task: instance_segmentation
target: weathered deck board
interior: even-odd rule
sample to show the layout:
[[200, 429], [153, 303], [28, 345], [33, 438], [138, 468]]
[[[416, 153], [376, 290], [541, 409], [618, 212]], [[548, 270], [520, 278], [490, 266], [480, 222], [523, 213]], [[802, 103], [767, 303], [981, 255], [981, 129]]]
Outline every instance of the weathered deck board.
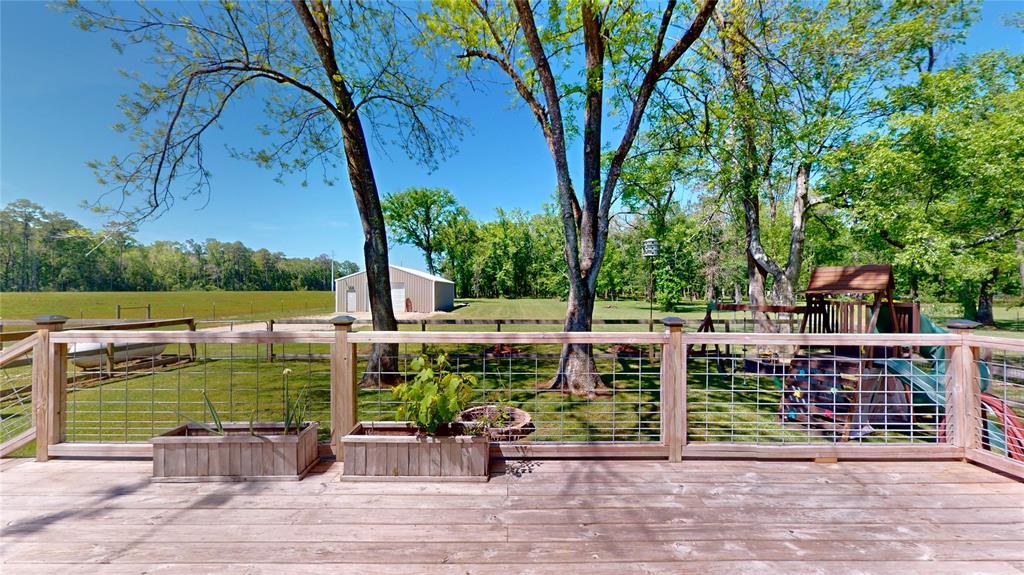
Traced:
[[[220, 563], [170, 564], [146, 572], [164, 575], [188, 575], [212, 573], [244, 573], [248, 575], [306, 575], [328, 572], [341, 575], [403, 575], [411, 573], [426, 575], [491, 575], [495, 573], [527, 573], [531, 575], [561, 575], [577, 572], [593, 575], [726, 575], [739, 574], [760, 575], [795, 574], [870, 573], [874, 575], [908, 575], [921, 567], [921, 562], [877, 561], [868, 563], [835, 561], [824, 563], [813, 561], [743, 561], [629, 562], [591, 563], [574, 572], [574, 565], [558, 564], [471, 564], [338, 564], [325, 559], [315, 563], [297, 564], [226, 564]], [[975, 562], [950, 561], [928, 564], [928, 575], [1019, 575], [1024, 572], [1024, 564], [1015, 565], [1011, 562]], [[61, 565], [61, 573], [69, 575], [138, 575], [142, 566], [134, 564], [91, 564], [87, 565]], [[26, 575], [53, 575], [51, 566], [19, 564], [19, 573]]]
[[341, 483], [340, 465], [322, 466], [302, 482], [254, 484], [162, 484], [149, 482], [150, 463], [145, 461], [60, 461], [7, 463], [0, 469], [0, 566], [4, 573], [184, 573], [235, 572], [280, 574], [322, 572], [347, 573], [614, 573], [940, 573], [1024, 573], [1024, 484], [966, 463], [861, 462], [817, 464], [801, 462], [689, 461], [678, 463], [613, 461], [548, 461], [531, 466], [522, 476], [498, 475], [487, 484], [399, 483]]

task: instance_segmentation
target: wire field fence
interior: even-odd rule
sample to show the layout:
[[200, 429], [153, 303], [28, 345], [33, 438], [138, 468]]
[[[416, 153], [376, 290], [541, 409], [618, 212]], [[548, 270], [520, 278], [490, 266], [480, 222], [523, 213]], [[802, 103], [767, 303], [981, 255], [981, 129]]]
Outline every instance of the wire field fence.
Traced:
[[[307, 420], [330, 424], [330, 364], [312, 357], [329, 353], [329, 344], [286, 344], [290, 359], [268, 359], [267, 343], [198, 343], [194, 353], [186, 343], [117, 344], [112, 341], [105, 343], [76, 343], [68, 346], [68, 378], [66, 402], [66, 442], [143, 442], [187, 422], [254, 422], [283, 421], [288, 401], [301, 403]], [[115, 361], [108, 365], [105, 353], [96, 353], [108, 345], [114, 346]]]
[[[953, 456], [970, 447], [1009, 462], [1023, 461], [1024, 347], [1010, 340], [956, 334], [898, 335], [682, 333], [679, 324], [658, 332], [355, 332], [347, 325], [314, 331], [69, 330], [49, 332], [43, 354], [51, 369], [42, 370], [6, 348], [1, 366], [4, 386], [0, 444], [39, 427], [40, 412], [52, 452], [70, 454], [76, 445], [143, 445], [151, 438], [189, 421], [262, 422], [283, 420], [288, 403], [298, 403], [305, 419], [320, 422], [320, 441], [334, 443], [358, 421], [392, 421], [398, 417], [393, 387], [416, 376], [411, 364], [416, 357], [446, 355], [452, 372], [473, 376], [471, 406], [495, 405], [516, 407], [530, 414], [530, 424], [521, 434], [496, 438], [496, 444], [542, 446], [555, 456], [564, 445], [612, 446], [615, 455], [718, 456], [736, 447], [855, 448], [878, 454], [918, 448], [914, 453]], [[587, 346], [594, 356], [590, 369], [572, 373], [586, 385], [561, 386], [560, 353], [565, 343]], [[386, 345], [388, 361], [368, 363], [372, 345]], [[35, 397], [44, 391], [56, 409], [35, 410]]]
[[[321, 440], [328, 440], [331, 430], [331, 378], [330, 343], [296, 343], [276, 344], [272, 360], [266, 344], [198, 344], [194, 359], [187, 344], [116, 344], [113, 335], [107, 344], [69, 344], [65, 437], [68, 442], [142, 443], [187, 421], [212, 422], [214, 412], [223, 422], [282, 421], [287, 400], [301, 402], [308, 420], [320, 422]], [[357, 387], [359, 419], [371, 421], [395, 421], [398, 402], [392, 392], [395, 384], [413, 379], [416, 374], [408, 364], [422, 354], [432, 358], [446, 353], [453, 372], [475, 377], [471, 405], [511, 405], [525, 410], [533, 417], [529, 441], [660, 441], [659, 354], [629, 346], [599, 346], [595, 353], [595, 374], [601, 381], [592, 397], [573, 395], [549, 388], [559, 365], [557, 345], [523, 345], [496, 350], [494, 345], [439, 345], [401, 344], [393, 356], [395, 371], [382, 371], [379, 365], [368, 365], [369, 345], [361, 346], [358, 370], [361, 382]], [[125, 347], [137, 358], [117, 362], [109, 369], [96, 347], [114, 345], [116, 355]]]
[[944, 358], [923, 358], [897, 347], [872, 348], [869, 355], [852, 354], [848, 346], [829, 345], [801, 346], [741, 344], [693, 350], [689, 363], [687, 392], [688, 400], [688, 436], [691, 441], [774, 443], [938, 443], [944, 441], [942, 425], [945, 401], [945, 377], [948, 361]]
[[[359, 391], [359, 418], [368, 421], [394, 421], [399, 403], [392, 392], [394, 383], [411, 381], [416, 374], [409, 365], [412, 359], [421, 356], [434, 359], [440, 354], [446, 355], [449, 372], [473, 377], [470, 406], [498, 405], [516, 407], [530, 414], [530, 425], [519, 436], [501, 441], [522, 440], [536, 442], [608, 442], [613, 443], [661, 441], [660, 349], [623, 344], [597, 344], [592, 347], [594, 362], [591, 371], [581, 375], [592, 388], [592, 392], [570, 393], [565, 391], [558, 380], [560, 345], [533, 345], [519, 344], [396, 344], [395, 353], [370, 364], [361, 361], [359, 371], [363, 376]], [[396, 366], [393, 370], [383, 367], [389, 364]]]

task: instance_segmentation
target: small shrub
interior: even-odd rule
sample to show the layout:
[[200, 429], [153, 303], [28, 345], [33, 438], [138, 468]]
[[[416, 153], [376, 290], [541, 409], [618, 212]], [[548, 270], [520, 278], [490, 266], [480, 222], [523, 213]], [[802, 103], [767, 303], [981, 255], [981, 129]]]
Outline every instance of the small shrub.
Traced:
[[411, 361], [410, 366], [417, 374], [413, 381], [398, 385], [393, 390], [393, 397], [400, 401], [396, 415], [397, 421], [411, 421], [423, 431], [434, 433], [441, 427], [451, 424], [458, 413], [466, 407], [472, 395], [472, 385], [476, 385], [476, 378], [471, 375], [464, 375], [449, 371], [450, 365], [445, 354], [439, 354], [432, 362], [428, 356], [421, 356]]

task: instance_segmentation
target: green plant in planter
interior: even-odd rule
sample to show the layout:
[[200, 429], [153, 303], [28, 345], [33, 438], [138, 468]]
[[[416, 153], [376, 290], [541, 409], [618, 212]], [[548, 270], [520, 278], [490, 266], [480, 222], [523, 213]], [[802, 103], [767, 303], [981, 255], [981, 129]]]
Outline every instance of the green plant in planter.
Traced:
[[[303, 386], [295, 400], [290, 399], [289, 393], [288, 376], [292, 373], [291, 369], [285, 368], [282, 373], [284, 380], [284, 432], [286, 436], [293, 429], [296, 434], [300, 433], [308, 411], [308, 407], [306, 399], [306, 392], [307, 386]], [[213, 424], [188, 419], [189, 422], [203, 429], [212, 435], [225, 436], [226, 432], [218, 412], [204, 389], [202, 393], [205, 405], [211, 417]], [[258, 435], [255, 428], [256, 410], [251, 412], [249, 423], [249, 432], [253, 437]]]
[[202, 393], [206, 407], [210, 414], [213, 422], [213, 425], [188, 419], [189, 422], [198, 426], [213, 435], [224, 436], [226, 433], [218, 413], [214, 405], [204, 389]]
[[413, 380], [394, 387], [392, 394], [400, 403], [397, 410], [396, 421], [411, 421], [423, 431], [434, 433], [441, 427], [452, 423], [459, 412], [465, 409], [472, 395], [472, 387], [477, 381], [474, 376], [451, 372], [446, 354], [439, 354], [432, 362], [429, 357], [422, 355], [411, 362], [410, 367], [418, 373]]
[[294, 428], [296, 435], [300, 432], [307, 413], [306, 391], [307, 387], [303, 386], [297, 397], [294, 401], [290, 400], [289, 395], [288, 377], [293, 370], [287, 368], [282, 371], [284, 378], [284, 401], [285, 405], [284, 424], [284, 434], [288, 435], [289, 429]]

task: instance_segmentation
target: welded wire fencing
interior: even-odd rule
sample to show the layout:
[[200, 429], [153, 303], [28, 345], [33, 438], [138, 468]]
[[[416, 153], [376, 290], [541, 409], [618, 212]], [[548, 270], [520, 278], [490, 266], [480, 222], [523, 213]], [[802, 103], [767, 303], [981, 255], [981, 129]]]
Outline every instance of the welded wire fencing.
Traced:
[[1024, 465], [1024, 344], [1013, 345], [1001, 344], [990, 338], [976, 338], [981, 345], [977, 348], [975, 367], [979, 376], [977, 392], [979, 408], [976, 412], [979, 419], [976, 426], [978, 430], [982, 449], [1000, 457]]
[[937, 443], [942, 441], [941, 425], [944, 414], [946, 368], [949, 361], [942, 357], [923, 357], [898, 346], [817, 345], [812, 347], [767, 344], [731, 344], [697, 347], [691, 350], [687, 383], [689, 440], [712, 442], [796, 443]]
[[433, 361], [442, 353], [447, 359], [449, 372], [473, 378], [470, 407], [488, 405], [518, 408], [528, 413], [531, 421], [528, 428], [519, 433], [498, 438], [502, 442], [612, 442], [660, 441], [661, 434], [660, 346], [637, 346], [626, 344], [600, 344], [593, 346], [591, 369], [574, 372], [570, 379], [560, 370], [559, 351], [561, 346], [548, 344], [429, 344], [425, 350], [419, 343], [397, 345], [395, 354], [380, 358], [372, 364], [363, 364], [359, 397], [359, 418], [366, 421], [390, 421], [395, 419], [399, 402], [393, 393], [394, 385], [412, 380], [416, 375], [409, 363], [420, 355]]
[[[58, 413], [48, 415], [49, 441], [70, 444], [140, 444], [185, 422], [280, 422], [290, 406], [298, 406], [304, 419], [320, 422], [320, 440], [333, 445], [359, 421], [394, 421], [398, 416], [394, 386], [415, 379], [414, 359], [447, 357], [447, 371], [471, 377], [470, 407], [514, 407], [528, 415], [528, 424], [517, 431], [492, 438], [497, 446], [546, 446], [552, 454], [566, 444], [612, 447], [600, 453], [658, 455], [725, 454], [701, 449], [716, 446], [818, 446], [898, 449], [911, 446], [942, 448], [946, 457], [971, 448], [970, 437], [980, 438], [979, 448], [1016, 462], [1024, 387], [1024, 351], [1020, 344], [959, 334], [791, 334], [681, 333], [681, 321], [659, 332], [393, 332], [351, 331], [351, 321], [324, 330], [294, 331], [216, 329], [143, 331], [109, 329], [51, 332], [50, 357], [56, 371], [48, 376], [65, 387]], [[3, 366], [5, 409], [2, 420], [4, 437], [19, 434], [32, 419], [32, 367]], [[972, 351], [977, 358], [978, 413], [965, 432], [951, 425], [971, 404], [959, 401]], [[579, 347], [587, 361], [563, 363], [561, 355], [566, 344]], [[375, 344], [387, 352], [382, 356], [370, 354]], [[63, 373], [59, 368], [61, 353], [68, 354]]]
[[[288, 402], [300, 402], [306, 419], [320, 422], [324, 433], [330, 433], [330, 364], [310, 357], [328, 346], [312, 344], [287, 344], [290, 354], [306, 359], [269, 360], [265, 344], [197, 344], [194, 356], [186, 343], [126, 345], [115, 341], [116, 335], [109, 342], [70, 344], [68, 352], [68, 390], [66, 402], [66, 440], [70, 442], [144, 442], [181, 424], [191, 422], [251, 422], [282, 421]], [[108, 361], [108, 345], [115, 361]]]

